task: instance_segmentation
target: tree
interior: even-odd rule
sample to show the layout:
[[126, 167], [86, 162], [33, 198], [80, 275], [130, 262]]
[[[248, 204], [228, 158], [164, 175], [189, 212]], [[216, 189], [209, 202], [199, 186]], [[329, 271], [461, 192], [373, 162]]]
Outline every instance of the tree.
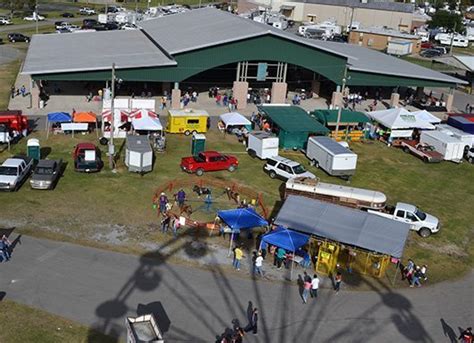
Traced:
[[451, 32], [455, 31], [462, 34], [465, 30], [464, 26], [462, 23], [462, 16], [442, 10], [439, 10], [433, 15], [431, 19], [428, 23], [429, 28], [435, 28], [442, 27], [446, 29]]
[[1, 7], [5, 7], [10, 9], [11, 15], [13, 16], [14, 11], [17, 11], [26, 9], [30, 10], [34, 10], [36, 4], [36, 0], [0, 0], [0, 3]]

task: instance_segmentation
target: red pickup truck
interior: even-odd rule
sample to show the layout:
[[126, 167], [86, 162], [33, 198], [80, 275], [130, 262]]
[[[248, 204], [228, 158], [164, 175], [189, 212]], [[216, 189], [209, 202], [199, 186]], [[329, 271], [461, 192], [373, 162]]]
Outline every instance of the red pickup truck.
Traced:
[[402, 148], [404, 152], [410, 153], [428, 163], [438, 163], [444, 160], [443, 155], [436, 151], [432, 146], [425, 144], [419, 142], [414, 140], [399, 140], [393, 145]]
[[194, 173], [198, 176], [202, 176], [204, 172], [213, 171], [227, 170], [231, 172], [235, 171], [239, 163], [236, 157], [229, 155], [223, 155], [218, 152], [214, 151], [205, 151], [207, 152], [202, 152], [195, 156], [186, 157], [182, 158], [180, 165], [183, 171], [190, 173]]
[[91, 143], [80, 143], [75, 146], [73, 153], [74, 165], [75, 171], [80, 172], [92, 173], [93, 172], [98, 172], [102, 169], [103, 165], [101, 158], [101, 153], [99, 149], [95, 145]]
[[0, 111], [0, 123], [6, 125], [10, 130], [14, 130], [25, 135], [29, 132], [28, 122], [28, 118], [22, 114], [22, 111], [18, 110], [13, 110], [11, 111]]

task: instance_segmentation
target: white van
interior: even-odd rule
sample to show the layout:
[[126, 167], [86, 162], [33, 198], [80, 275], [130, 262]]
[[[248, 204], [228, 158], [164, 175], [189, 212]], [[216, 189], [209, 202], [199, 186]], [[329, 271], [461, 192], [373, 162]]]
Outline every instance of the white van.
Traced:
[[312, 165], [319, 167], [325, 171], [330, 175], [335, 176], [339, 176], [344, 178], [348, 178], [355, 174], [357, 159], [357, 154], [348, 149], [329, 137], [320, 136], [309, 137], [307, 146], [306, 155]]
[[420, 143], [428, 144], [434, 147], [436, 151], [440, 153], [444, 156], [444, 160], [452, 161], [457, 163], [461, 163], [463, 158], [464, 152], [464, 148], [465, 144], [460, 140], [443, 132], [436, 130], [429, 131], [422, 131], [420, 138]]

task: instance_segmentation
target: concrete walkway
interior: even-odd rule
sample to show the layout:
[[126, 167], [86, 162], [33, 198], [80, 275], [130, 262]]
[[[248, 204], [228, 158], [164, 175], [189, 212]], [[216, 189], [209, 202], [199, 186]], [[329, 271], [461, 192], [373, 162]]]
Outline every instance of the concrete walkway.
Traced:
[[[124, 337], [124, 317], [134, 315], [146, 305], [152, 306], [159, 315], [159, 321], [167, 342], [213, 342], [216, 336], [232, 325], [232, 319], [237, 318], [245, 326], [249, 300], [261, 310], [258, 336], [246, 335], [245, 342], [455, 342], [460, 328], [473, 324], [473, 298], [474, 272], [461, 281], [422, 288], [397, 291], [345, 292], [336, 295], [332, 290], [322, 289], [318, 300], [303, 306], [296, 285], [251, 280], [227, 275], [217, 267], [213, 272], [167, 264], [165, 255], [159, 260], [115, 253], [58, 242], [22, 237], [10, 262], [0, 264], [0, 291], [6, 292], [6, 298], [36, 307], [77, 321], [116, 336]], [[375, 287], [377, 280], [369, 280], [369, 286]]]

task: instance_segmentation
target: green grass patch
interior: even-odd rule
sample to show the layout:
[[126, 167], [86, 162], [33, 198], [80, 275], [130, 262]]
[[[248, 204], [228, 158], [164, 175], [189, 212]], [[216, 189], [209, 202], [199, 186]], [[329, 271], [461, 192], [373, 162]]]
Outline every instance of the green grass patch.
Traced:
[[8, 107], [10, 95], [10, 91], [11, 87], [15, 82], [16, 77], [18, 73], [21, 63], [19, 60], [0, 66], [0, 109], [5, 109]]
[[94, 342], [101, 343], [116, 342], [116, 339], [105, 335], [74, 322], [55, 315], [50, 314], [44, 311], [10, 301], [7, 300], [0, 302], [0, 321], [1, 325], [0, 336], [0, 341], [4, 343], [34, 342], [41, 343], [64, 342], [90, 343]]

